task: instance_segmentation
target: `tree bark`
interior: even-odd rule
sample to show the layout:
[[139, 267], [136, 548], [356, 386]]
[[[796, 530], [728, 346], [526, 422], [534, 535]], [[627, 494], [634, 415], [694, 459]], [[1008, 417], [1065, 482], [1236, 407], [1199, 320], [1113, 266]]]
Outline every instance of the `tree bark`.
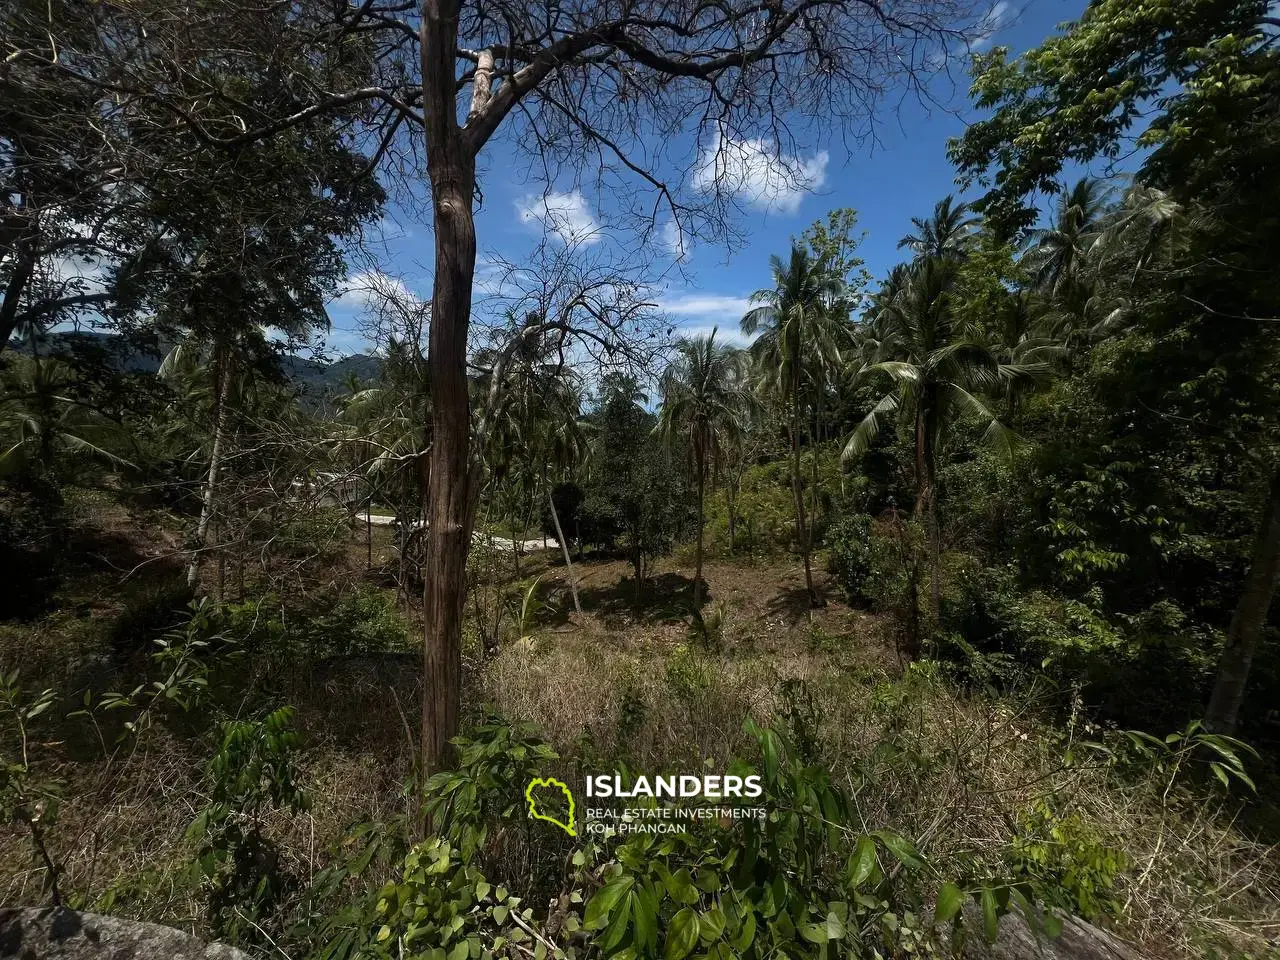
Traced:
[[37, 261], [36, 247], [37, 242], [35, 233], [19, 241], [14, 245], [15, 263], [3, 296], [0, 300], [0, 354], [6, 349], [17, 327], [18, 321], [18, 308], [22, 294], [33, 274]]
[[812, 439], [811, 492], [809, 522], [811, 528], [816, 525], [819, 509], [819, 461], [821, 438], [821, 387], [819, 387], [815, 403], [814, 433]]
[[918, 518], [923, 512], [926, 521], [930, 564], [930, 609], [934, 630], [938, 628], [941, 618], [940, 573], [940, 531], [938, 522], [934, 471], [935, 453], [932, 441], [932, 433], [928, 428], [928, 419], [933, 407], [933, 389], [926, 386], [923, 390], [917, 407], [916, 424], [916, 449], [917, 495], [915, 513]]
[[800, 419], [800, 399], [799, 378], [797, 374], [793, 385], [792, 408], [792, 485], [797, 524], [797, 538], [803, 557], [806, 586], [812, 608], [818, 606], [818, 600], [813, 584], [801, 481], [800, 446], [799, 441]]
[[700, 443], [695, 451], [695, 467], [697, 471], [698, 525], [696, 549], [695, 575], [693, 589], [693, 599], [695, 609], [700, 609], [702, 594], [701, 588], [704, 551], [704, 531], [705, 457], [703, 448]]
[[475, 513], [476, 478], [472, 474], [469, 397], [465, 365], [476, 251], [473, 209], [475, 158], [457, 123], [454, 68], [458, 23], [458, 0], [424, 0], [420, 23], [425, 131], [436, 243], [428, 365], [432, 393], [430, 446], [426, 500], [426, 552], [424, 578], [424, 668], [420, 768], [423, 782], [450, 761], [450, 740], [457, 734], [460, 711], [461, 639], [465, 597], [465, 571]]
[[552, 495], [552, 488], [547, 486], [548, 501], [557, 539], [561, 547], [566, 566], [567, 574], [576, 612], [580, 617], [582, 614], [576, 582], [567, 542], [566, 542]]
[[230, 362], [229, 351], [224, 347], [217, 347], [213, 362], [215, 381], [214, 433], [209, 466], [202, 497], [202, 505], [192, 554], [188, 562], [186, 580], [188, 587], [196, 587], [216, 498], [216, 490], [221, 464], [228, 417], [230, 374]]
[[1214, 732], [1231, 734], [1236, 730], [1252, 664], [1280, 578], [1280, 470], [1273, 477], [1248, 576], [1228, 629], [1228, 640], [1220, 658], [1218, 674], [1205, 715], [1205, 726]]
[[728, 520], [728, 551], [730, 555], [734, 554], [736, 532], [735, 489], [735, 481], [731, 478], [725, 487], [725, 492]]

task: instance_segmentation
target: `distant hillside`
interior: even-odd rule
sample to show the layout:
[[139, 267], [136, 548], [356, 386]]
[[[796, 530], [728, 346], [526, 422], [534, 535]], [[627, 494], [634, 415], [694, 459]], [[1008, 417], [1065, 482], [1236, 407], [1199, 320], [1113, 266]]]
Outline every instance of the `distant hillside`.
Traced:
[[[124, 373], [156, 373], [166, 348], [163, 344], [149, 350], [133, 341], [115, 334], [92, 332], [58, 332], [42, 335], [36, 348], [41, 355], [94, 357]], [[341, 392], [352, 373], [362, 381], [377, 380], [381, 369], [381, 359], [367, 354], [358, 354], [327, 362], [300, 355], [285, 355], [280, 358], [281, 371], [288, 380], [299, 385], [304, 395], [317, 398], [328, 392]], [[33, 352], [29, 343], [13, 344], [15, 352], [29, 354]]]

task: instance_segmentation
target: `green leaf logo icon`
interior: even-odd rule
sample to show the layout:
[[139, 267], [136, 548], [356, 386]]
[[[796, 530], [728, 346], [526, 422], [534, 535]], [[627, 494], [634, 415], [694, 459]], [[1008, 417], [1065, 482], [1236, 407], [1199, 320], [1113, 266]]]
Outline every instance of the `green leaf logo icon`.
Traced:
[[[574, 816], [575, 804], [573, 796], [566, 784], [554, 778], [535, 778], [526, 786], [525, 797], [528, 803], [528, 811], [531, 818], [548, 822], [563, 829], [570, 837], [576, 837], [574, 826]], [[553, 816], [539, 811], [539, 802], [535, 793], [538, 789], [545, 790], [558, 790], [568, 802], [567, 824]], [[543, 800], [543, 809], [552, 809], [548, 798]]]

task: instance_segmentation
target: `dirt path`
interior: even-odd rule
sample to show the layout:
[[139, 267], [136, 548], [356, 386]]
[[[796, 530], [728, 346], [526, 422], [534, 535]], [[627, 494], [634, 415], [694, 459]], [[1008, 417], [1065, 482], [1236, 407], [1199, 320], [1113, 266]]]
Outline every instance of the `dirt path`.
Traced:
[[[497, 537], [490, 538], [481, 532], [477, 530], [473, 535], [473, 542], [485, 542], [491, 539], [494, 546], [498, 549], [510, 552], [514, 550], [516, 543], [520, 544], [522, 554], [544, 549], [544, 542], [541, 538], [519, 541], [507, 538]], [[369, 524], [375, 526], [394, 526], [394, 517], [385, 515], [355, 514], [355, 519], [358, 524]], [[559, 544], [557, 539], [548, 537], [545, 542], [545, 550], [559, 550]]]

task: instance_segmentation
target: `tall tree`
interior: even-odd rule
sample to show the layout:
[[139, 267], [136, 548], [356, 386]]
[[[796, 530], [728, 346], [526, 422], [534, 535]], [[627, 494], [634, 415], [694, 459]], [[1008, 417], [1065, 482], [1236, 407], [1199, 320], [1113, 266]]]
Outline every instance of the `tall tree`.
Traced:
[[796, 540], [803, 557], [806, 586], [812, 606], [820, 602], [813, 584], [810, 555], [812, 546], [806, 521], [800, 455], [803, 422], [802, 409], [802, 390], [807, 375], [823, 366], [839, 362], [839, 319], [829, 308], [832, 299], [840, 293], [841, 281], [822, 263], [814, 260], [805, 246], [795, 244], [786, 263], [776, 256], [770, 258], [775, 286], [752, 294], [752, 301], [759, 304], [743, 317], [740, 328], [748, 337], [759, 333], [749, 349], [752, 360], [760, 373], [760, 386], [790, 408], [791, 481], [796, 522]]
[[956, 203], [952, 195], [948, 195], [937, 203], [930, 217], [912, 217], [914, 232], [903, 237], [899, 243], [899, 248], [907, 248], [914, 252], [918, 258], [962, 257], [974, 240], [979, 218], [973, 216], [970, 205], [966, 203]]
[[941, 617], [940, 561], [941, 541], [937, 507], [936, 475], [940, 449], [961, 419], [974, 418], [985, 426], [984, 440], [1011, 452], [1014, 436], [987, 406], [980, 393], [1006, 379], [1028, 377], [1035, 371], [1029, 367], [1001, 364], [980, 336], [957, 320], [952, 293], [959, 265], [954, 257], [927, 257], [891, 279], [892, 289], [878, 299], [878, 310], [871, 324], [879, 358], [862, 368], [862, 375], [887, 375], [895, 384], [870, 410], [849, 437], [842, 456], [847, 460], [865, 454], [887, 420], [895, 420], [900, 412], [910, 421], [914, 445], [916, 498], [915, 513], [927, 520], [931, 566], [931, 608], [935, 625]]
[[726, 454], [726, 448], [742, 431], [742, 418], [753, 399], [736, 372], [743, 359], [737, 350], [715, 343], [716, 328], [710, 335], [681, 340], [677, 345], [677, 357], [664, 373], [662, 380], [662, 403], [655, 429], [669, 441], [676, 436], [687, 437], [697, 494], [697, 539], [693, 598], [695, 608], [701, 608], [706, 484], [715, 477]]
[[[1141, 326], [1129, 346], [1128, 369], [1150, 371], [1146, 377], [1129, 377], [1127, 396], [1139, 411], [1160, 410], [1161, 429], [1152, 437], [1183, 440], [1165, 448], [1165, 459], [1176, 464], [1189, 441], [1211, 463], [1210, 474], [1233, 475], [1235, 463], [1257, 461], [1254, 479], [1274, 476], [1280, 345], [1274, 325], [1260, 319], [1280, 313], [1280, 290], [1270, 277], [1280, 230], [1280, 188], [1275, 177], [1263, 175], [1280, 158], [1280, 52], [1276, 50], [1277, 24], [1266, 0], [1153, 0], [1137, 5], [1120, 0], [1098, 0], [1058, 35], [1013, 61], [1005, 48], [976, 59], [974, 89], [979, 106], [992, 111], [949, 147], [964, 176], [990, 187], [982, 202], [984, 213], [1011, 234], [1034, 222], [1033, 194], [1058, 190], [1056, 179], [1066, 163], [1117, 157], [1130, 137], [1152, 149], [1139, 174], [1140, 185], [1157, 188], [1186, 209], [1192, 220], [1160, 264], [1139, 263], [1133, 274], [1147, 302], [1136, 312]], [[1273, 523], [1273, 492], [1249, 491], [1262, 506], [1252, 560], [1227, 631], [1228, 638], [1208, 721], [1217, 730], [1235, 727], [1248, 671], [1276, 586], [1270, 564], [1280, 548], [1280, 524]], [[1184, 424], [1214, 425], [1183, 439]], [[1202, 466], [1186, 479], [1201, 488]], [[1182, 481], [1174, 498], [1187, 499]]]
[[1028, 244], [1029, 265], [1034, 268], [1036, 284], [1051, 296], [1075, 300], [1078, 296], [1072, 292], [1083, 286], [1081, 278], [1083, 263], [1092, 244], [1100, 235], [1109, 206], [1112, 191], [1104, 182], [1096, 178], [1084, 176], [1060, 196], [1050, 225], [1031, 232]]

